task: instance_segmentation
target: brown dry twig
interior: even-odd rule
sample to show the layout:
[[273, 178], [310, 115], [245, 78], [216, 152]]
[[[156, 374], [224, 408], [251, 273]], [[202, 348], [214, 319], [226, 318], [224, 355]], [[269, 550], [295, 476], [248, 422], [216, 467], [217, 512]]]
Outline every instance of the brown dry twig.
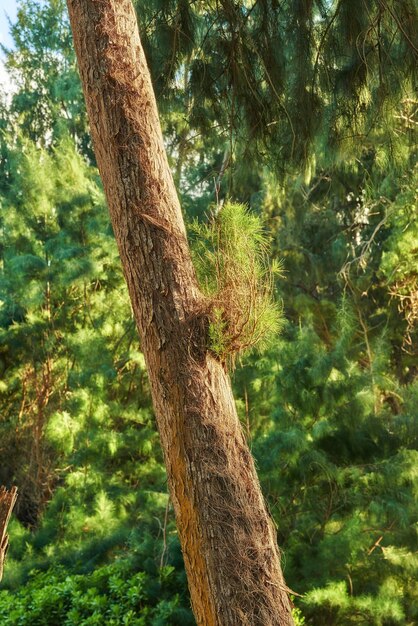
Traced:
[[13, 509], [17, 498], [17, 487], [12, 487], [9, 492], [3, 485], [0, 488], [0, 582], [2, 578], [4, 562], [8, 547], [8, 543], [9, 539], [6, 531], [10, 518]]

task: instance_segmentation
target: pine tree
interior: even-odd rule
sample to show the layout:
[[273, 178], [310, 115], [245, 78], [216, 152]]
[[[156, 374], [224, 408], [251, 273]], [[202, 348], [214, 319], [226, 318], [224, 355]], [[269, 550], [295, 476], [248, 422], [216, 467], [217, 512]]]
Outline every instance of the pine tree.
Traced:
[[206, 300], [199, 291], [187, 243], [184, 223], [165, 154], [152, 87], [137, 31], [135, 14], [131, 2], [90, 4], [69, 1], [68, 6], [96, 155], [106, 193], [113, 225], [147, 364], [154, 404], [167, 468], [168, 480], [185, 561], [194, 613], [199, 624], [292, 624], [291, 608], [281, 571], [276, 539], [260, 490], [253, 463], [237, 418], [229, 381], [221, 364], [208, 350]]

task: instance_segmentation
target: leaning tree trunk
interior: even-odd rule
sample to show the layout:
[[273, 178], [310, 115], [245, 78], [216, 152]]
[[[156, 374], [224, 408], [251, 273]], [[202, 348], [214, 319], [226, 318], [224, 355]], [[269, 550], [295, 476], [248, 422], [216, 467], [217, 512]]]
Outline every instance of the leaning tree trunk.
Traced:
[[4, 563], [8, 547], [9, 539], [7, 533], [7, 528], [10, 518], [13, 509], [17, 498], [17, 487], [12, 487], [9, 492], [3, 485], [0, 488], [0, 581], [2, 580]]
[[207, 304], [198, 287], [189, 251], [182, 214], [165, 153], [154, 94], [139, 37], [132, 0], [67, 0], [95, 152], [105, 191], [149, 375], [154, 405], [190, 590], [193, 610], [198, 624], [207, 626], [272, 625], [293, 625], [290, 603], [282, 575], [274, 528], [266, 510], [253, 462], [238, 420], [229, 379], [222, 366], [207, 349]]

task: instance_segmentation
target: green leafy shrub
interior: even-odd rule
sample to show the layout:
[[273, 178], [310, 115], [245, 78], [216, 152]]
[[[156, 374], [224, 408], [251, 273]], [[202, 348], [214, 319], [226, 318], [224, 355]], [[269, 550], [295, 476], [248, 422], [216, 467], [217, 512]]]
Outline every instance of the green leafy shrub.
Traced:
[[135, 571], [129, 561], [121, 560], [97, 569], [89, 575], [69, 574], [61, 566], [43, 573], [33, 570], [27, 584], [15, 593], [3, 590], [0, 594], [0, 622], [4, 626], [86, 626], [109, 624], [111, 626], [161, 626], [167, 624], [187, 626], [195, 623], [186, 598], [178, 592], [179, 582], [174, 567], [167, 566], [153, 572]]

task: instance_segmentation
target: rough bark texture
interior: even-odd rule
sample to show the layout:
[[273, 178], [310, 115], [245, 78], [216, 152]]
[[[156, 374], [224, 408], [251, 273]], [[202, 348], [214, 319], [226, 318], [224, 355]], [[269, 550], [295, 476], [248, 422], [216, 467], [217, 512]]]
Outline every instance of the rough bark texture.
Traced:
[[9, 492], [5, 487], [1, 486], [0, 489], [0, 581], [2, 580], [4, 563], [8, 547], [8, 541], [7, 528], [13, 508], [15, 504], [17, 496], [17, 488], [13, 487]]
[[199, 291], [189, 252], [182, 215], [165, 153], [155, 100], [149, 74], [139, 38], [134, 11], [130, 0], [67, 0], [96, 156], [107, 198], [114, 230], [148, 369], [154, 404], [190, 589], [192, 605], [198, 624], [207, 626], [272, 625], [287, 626], [293, 624], [289, 599], [282, 575], [274, 528], [266, 510], [252, 459], [239, 423], [228, 377], [220, 364], [207, 350], [207, 303]]

